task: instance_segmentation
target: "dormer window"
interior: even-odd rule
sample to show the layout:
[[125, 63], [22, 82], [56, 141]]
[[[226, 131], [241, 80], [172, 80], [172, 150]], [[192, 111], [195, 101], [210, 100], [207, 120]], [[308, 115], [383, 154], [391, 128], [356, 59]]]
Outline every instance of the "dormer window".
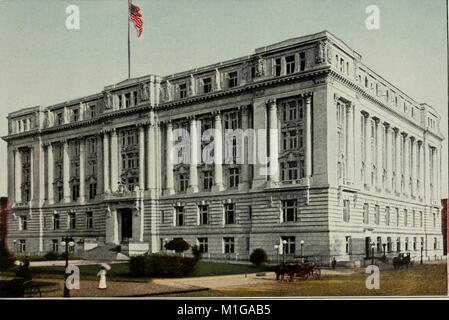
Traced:
[[130, 106], [131, 101], [131, 97], [130, 93], [126, 93], [125, 96], [125, 108], [129, 108], [131, 105]]
[[280, 76], [281, 74], [281, 58], [278, 58], [274, 60], [274, 75], [276, 76]]
[[306, 61], [305, 52], [300, 52], [299, 55], [299, 63], [300, 71], [304, 71], [306, 67]]
[[237, 73], [238, 72], [234, 71], [228, 74], [229, 77], [228, 82], [229, 80], [228, 85], [230, 88], [235, 87], [238, 85]]
[[285, 58], [286, 64], [286, 74], [291, 74], [295, 72], [295, 57], [293, 54], [292, 56], [288, 56]]
[[58, 125], [62, 125], [64, 123], [63, 118], [63, 112], [58, 112], [56, 115], [57, 121], [56, 121]]
[[207, 78], [203, 79], [203, 91], [204, 93], [208, 93], [211, 92], [212, 88], [211, 78]]
[[79, 109], [75, 109], [71, 110], [73, 111], [73, 118], [72, 118], [74, 122], [77, 122], [79, 119]]
[[180, 98], [184, 98], [187, 97], [187, 87], [185, 83], [179, 85], [179, 94]]
[[96, 105], [91, 105], [90, 107], [89, 105], [90, 118], [94, 118], [95, 117], [97, 112], [96, 107]]

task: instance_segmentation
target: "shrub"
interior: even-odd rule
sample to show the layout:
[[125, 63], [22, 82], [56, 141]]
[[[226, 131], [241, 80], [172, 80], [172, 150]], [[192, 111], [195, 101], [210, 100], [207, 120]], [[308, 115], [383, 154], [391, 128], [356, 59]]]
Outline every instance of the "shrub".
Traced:
[[202, 257], [202, 252], [200, 251], [200, 247], [197, 245], [192, 247], [192, 254], [196, 260], [197, 261], [199, 261]]
[[6, 248], [2, 248], [1, 250], [0, 248], [0, 271], [5, 271], [13, 267], [14, 265], [15, 258], [13, 254], [7, 249]]
[[[64, 252], [60, 255], [59, 255], [58, 259], [65, 260], [66, 258], [66, 253]], [[70, 252], [69, 251], [68, 258], [70, 260], [74, 259], [74, 254]]]
[[44, 255], [44, 258], [47, 260], [55, 260], [59, 259], [59, 254], [56, 252], [50, 251], [48, 252]]
[[263, 264], [267, 261], [267, 256], [265, 252], [262, 248], [258, 248], [253, 251], [250, 256], [250, 260], [254, 265], [259, 266]]
[[153, 254], [151, 255], [144, 255], [132, 257], [130, 263], [130, 272], [136, 276], [187, 276], [192, 274], [196, 271], [197, 261], [195, 258], [189, 257], [183, 257], [174, 255], [160, 254]]
[[189, 249], [191, 245], [186, 241], [182, 239], [175, 239], [173, 240], [172, 240], [165, 245], [165, 248], [168, 250], [173, 250], [178, 253], [181, 252], [185, 251]]

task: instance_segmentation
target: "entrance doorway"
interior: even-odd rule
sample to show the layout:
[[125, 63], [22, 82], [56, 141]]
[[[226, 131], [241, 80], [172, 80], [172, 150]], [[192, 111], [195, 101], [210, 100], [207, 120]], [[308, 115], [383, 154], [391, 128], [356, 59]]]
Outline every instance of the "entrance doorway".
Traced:
[[120, 209], [121, 219], [121, 231], [122, 241], [126, 239], [128, 239], [132, 238], [132, 209]]

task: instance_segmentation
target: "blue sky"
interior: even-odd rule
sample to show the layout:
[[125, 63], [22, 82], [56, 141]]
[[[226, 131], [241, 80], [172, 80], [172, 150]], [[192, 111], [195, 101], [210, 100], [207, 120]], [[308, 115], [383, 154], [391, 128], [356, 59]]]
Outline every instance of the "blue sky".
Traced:
[[[253, 53], [255, 48], [287, 39], [328, 29], [362, 55], [362, 60], [378, 73], [419, 102], [426, 102], [436, 108], [443, 115], [442, 130], [447, 138], [447, 76], [446, 5], [444, 0], [423, 1], [419, 0], [372, 1], [354, 0], [239, 0], [133, 0], [141, 9], [144, 24], [142, 37], [137, 39], [136, 30], [132, 29], [132, 77], [150, 74], [165, 75]], [[0, 1], [0, 136], [7, 135], [7, 113], [24, 107], [57, 103], [101, 91], [104, 86], [124, 80], [127, 76], [127, 0], [75, 0], [69, 1], [53, 0], [27, 1]], [[365, 8], [373, 3], [380, 8], [380, 30], [368, 30], [365, 26]], [[80, 30], [66, 30], [66, 6], [76, 4], [80, 9]], [[0, 141], [0, 168], [6, 168], [6, 142]], [[443, 151], [444, 194], [447, 194], [447, 147]], [[0, 185], [0, 196], [7, 193], [6, 182]], [[6, 181], [6, 170], [0, 170], [0, 181]]]

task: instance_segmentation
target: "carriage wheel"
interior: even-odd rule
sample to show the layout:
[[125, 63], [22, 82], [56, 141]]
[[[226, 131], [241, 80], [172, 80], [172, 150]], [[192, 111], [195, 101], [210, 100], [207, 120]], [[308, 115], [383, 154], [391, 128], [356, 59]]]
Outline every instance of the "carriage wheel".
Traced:
[[313, 278], [316, 280], [321, 278], [321, 272], [320, 268], [314, 268], [313, 273]]
[[297, 274], [298, 278], [300, 278], [302, 280], [307, 280], [308, 277], [308, 273], [304, 272], [299, 273]]

